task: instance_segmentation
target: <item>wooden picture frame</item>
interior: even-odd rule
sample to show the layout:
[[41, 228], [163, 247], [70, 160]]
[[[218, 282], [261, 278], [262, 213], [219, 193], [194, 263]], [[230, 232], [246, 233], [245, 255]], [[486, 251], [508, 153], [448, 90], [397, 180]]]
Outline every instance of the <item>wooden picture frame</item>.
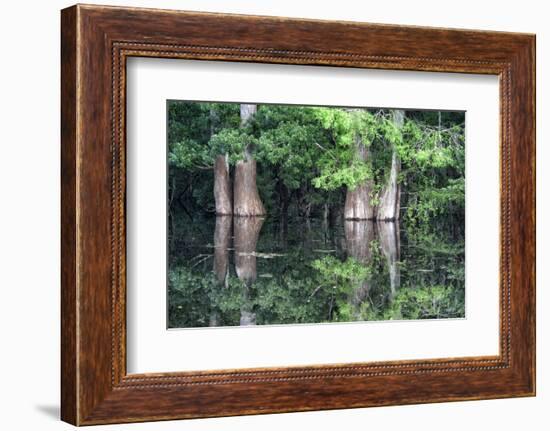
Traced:
[[[62, 234], [61, 417], [65, 422], [81, 425], [283, 412], [527, 396], [535, 395], [535, 35], [479, 31], [460, 30], [157, 10], [79, 5], [62, 10], [61, 43]], [[473, 357], [256, 369], [128, 375], [126, 371], [125, 282], [125, 123], [126, 59], [132, 56], [331, 66], [400, 70], [454, 72], [498, 75], [500, 79], [500, 184], [500, 355], [492, 357]]]

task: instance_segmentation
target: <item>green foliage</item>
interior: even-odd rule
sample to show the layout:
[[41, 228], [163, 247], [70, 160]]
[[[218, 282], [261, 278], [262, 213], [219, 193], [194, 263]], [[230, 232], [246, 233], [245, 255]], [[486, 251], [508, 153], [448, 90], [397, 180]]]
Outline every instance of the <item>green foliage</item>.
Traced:
[[431, 187], [420, 190], [417, 194], [410, 199], [410, 205], [406, 213], [407, 219], [410, 224], [417, 226], [424, 224], [435, 217], [450, 213], [454, 214], [464, 209], [465, 203], [465, 178], [449, 179], [447, 185], [439, 188]]
[[211, 299], [210, 293], [214, 278], [214, 274], [199, 275], [186, 269], [184, 266], [168, 272], [168, 278], [169, 294], [170, 298], [168, 314], [169, 318], [168, 326], [170, 327], [207, 326]]
[[[191, 170], [195, 168], [204, 168], [211, 167], [216, 156], [228, 152], [235, 158], [238, 151], [242, 154], [243, 141], [237, 142], [239, 138], [243, 136], [245, 132], [240, 130], [239, 104], [186, 102], [168, 101], [168, 160], [171, 165], [181, 169]], [[222, 133], [219, 138], [212, 140], [218, 133]]]
[[384, 320], [423, 319], [438, 319], [464, 317], [464, 298], [463, 294], [449, 286], [439, 286], [427, 286], [408, 289], [401, 289], [389, 304], [388, 308], [378, 309], [373, 307], [371, 303], [365, 302], [362, 304], [360, 313], [364, 320]]
[[319, 154], [318, 165], [320, 169], [319, 175], [312, 180], [314, 187], [326, 190], [333, 190], [343, 187], [355, 188], [366, 180], [373, 177], [372, 162], [364, 160], [358, 156], [358, 145], [362, 145], [367, 149], [376, 135], [376, 119], [369, 111], [353, 109], [349, 110], [337, 108], [314, 108], [314, 114], [327, 133], [329, 138], [322, 148], [323, 151]]
[[336, 163], [329, 162], [324, 164], [324, 169], [322, 174], [312, 180], [313, 185], [317, 188], [328, 190], [334, 190], [343, 187], [347, 187], [352, 190], [356, 188], [366, 180], [373, 177], [372, 169], [371, 165], [357, 160], [353, 160], [350, 165], [339, 168]]
[[223, 129], [211, 137], [208, 145], [212, 154], [228, 154], [229, 158], [229, 163], [234, 165], [237, 161], [242, 160], [245, 150], [248, 145], [254, 146], [257, 140], [254, 136], [249, 134], [247, 129], [235, 128], [229, 128], [227, 129]]
[[321, 259], [317, 259], [312, 263], [312, 267], [318, 270], [325, 284], [331, 285], [335, 288], [341, 286], [345, 283], [356, 283], [366, 278], [369, 274], [369, 268], [363, 265], [351, 256], [343, 262], [333, 256], [326, 256]]
[[[403, 190], [405, 194], [406, 206], [404, 218], [410, 227], [422, 228], [427, 233], [426, 228], [431, 221], [455, 219], [456, 222], [463, 223], [465, 187], [464, 125], [462, 117], [455, 113], [448, 113], [418, 112], [409, 116], [403, 129], [404, 142], [408, 145], [402, 145], [399, 150], [403, 166], [401, 174]], [[433, 122], [435, 115], [439, 116], [437, 126]]]
[[[398, 127], [394, 122], [392, 109], [373, 110], [354, 108], [310, 107], [275, 105], [259, 105], [256, 115], [242, 128], [240, 120], [239, 105], [231, 103], [204, 103], [171, 101], [168, 105], [168, 159], [171, 171], [179, 179], [171, 186], [181, 202], [210, 210], [213, 206], [211, 191], [212, 175], [211, 171], [216, 155], [227, 154], [231, 165], [244, 158], [245, 153], [258, 161], [258, 189], [269, 214], [289, 208], [294, 215], [317, 215], [327, 207], [333, 208], [342, 205], [347, 189], [353, 189], [369, 180], [371, 185], [371, 203], [377, 205], [380, 192], [387, 180], [393, 153], [398, 155], [401, 167], [398, 180], [401, 186], [401, 205], [405, 210], [403, 215], [409, 224], [425, 225], [428, 220], [456, 216], [464, 211], [463, 191], [464, 187], [464, 114], [448, 112], [406, 111], [403, 127]], [[184, 182], [193, 177], [193, 185]]]
[[277, 177], [289, 190], [295, 190], [307, 185], [308, 180], [313, 177], [316, 170], [316, 160], [319, 150], [318, 146], [324, 143], [325, 137], [314, 114], [313, 108], [286, 106], [273, 106], [268, 105], [260, 107], [255, 118], [255, 126], [261, 130], [258, 140], [256, 157], [263, 166], [271, 166], [273, 171], [277, 173]]
[[213, 163], [213, 159], [211, 155], [208, 147], [193, 140], [188, 138], [182, 138], [182, 140], [171, 145], [168, 157], [168, 161], [170, 165], [181, 169], [188, 170], [197, 169], [201, 167], [207, 167]]

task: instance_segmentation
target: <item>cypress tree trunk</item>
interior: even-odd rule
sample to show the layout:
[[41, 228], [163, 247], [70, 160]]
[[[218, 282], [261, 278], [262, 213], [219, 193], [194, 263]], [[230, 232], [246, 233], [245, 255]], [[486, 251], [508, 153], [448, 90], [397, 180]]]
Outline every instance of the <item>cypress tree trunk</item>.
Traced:
[[256, 161], [252, 159], [248, 161], [241, 161], [237, 162], [235, 170], [234, 189], [234, 216], [258, 216], [265, 215], [266, 212], [259, 195], [256, 183]]
[[[397, 153], [397, 148], [392, 147], [392, 155], [390, 173], [380, 193], [379, 204], [377, 210], [377, 220], [393, 221], [399, 219], [400, 201], [400, 188], [398, 182], [398, 176], [401, 169], [401, 162]], [[403, 127], [405, 114], [404, 110], [393, 110], [393, 122], [399, 130]]]
[[[233, 205], [231, 191], [231, 183], [228, 159], [228, 155], [221, 154], [216, 157], [214, 165], [214, 194], [216, 215], [232, 215], [233, 211]], [[211, 106], [209, 111], [210, 133], [210, 137], [214, 136], [216, 129], [216, 124], [220, 121], [216, 112]]]
[[257, 111], [257, 105], [255, 104], [240, 104], [240, 112], [241, 126], [242, 126], [246, 125], [248, 121], [249, 121], [253, 118]]
[[222, 216], [225, 215], [232, 215], [233, 211], [232, 204], [231, 187], [231, 183], [229, 170], [228, 157], [227, 155], [218, 155], [216, 158], [214, 168], [214, 195], [216, 210], [216, 215]]
[[[256, 183], [256, 162], [252, 157], [252, 148], [248, 143], [245, 147], [244, 160], [237, 162], [235, 169], [234, 190], [234, 206], [233, 211], [235, 216], [256, 216], [265, 215], [265, 210], [259, 195]], [[255, 114], [257, 110], [257, 105], [251, 104], [240, 104], [241, 127], [245, 125]]]
[[[368, 179], [354, 189], [348, 188], [345, 201], [344, 214], [345, 219], [350, 220], [369, 220], [374, 219], [374, 209], [371, 203], [371, 196], [373, 188], [373, 183], [372, 179]], [[355, 138], [356, 150], [356, 156], [362, 161], [367, 161], [370, 156], [368, 149], [365, 146], [360, 137], [356, 134]]]

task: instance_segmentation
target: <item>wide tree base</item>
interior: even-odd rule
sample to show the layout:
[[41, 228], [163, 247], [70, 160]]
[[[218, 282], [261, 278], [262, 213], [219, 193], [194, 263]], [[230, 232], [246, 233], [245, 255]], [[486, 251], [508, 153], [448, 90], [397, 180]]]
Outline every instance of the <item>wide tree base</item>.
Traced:
[[347, 190], [344, 213], [344, 218], [347, 220], [371, 220], [375, 219], [375, 214], [374, 209], [370, 201], [370, 191], [373, 187], [369, 184], [363, 184], [352, 190]]
[[256, 183], [256, 160], [249, 160], [237, 162], [235, 169], [234, 190], [234, 203], [233, 214], [236, 216], [262, 216], [266, 214], [265, 209], [259, 195]]

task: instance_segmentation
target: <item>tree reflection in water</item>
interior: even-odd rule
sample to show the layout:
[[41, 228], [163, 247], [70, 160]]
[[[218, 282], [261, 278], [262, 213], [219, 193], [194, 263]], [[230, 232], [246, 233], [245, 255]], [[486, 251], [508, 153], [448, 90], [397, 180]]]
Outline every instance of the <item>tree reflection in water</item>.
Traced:
[[351, 220], [329, 224], [322, 220], [311, 219], [307, 224], [303, 219], [291, 218], [282, 222], [261, 217], [220, 216], [181, 223], [174, 228], [169, 265], [169, 293], [168, 310], [170, 327], [191, 327], [343, 322], [377, 320], [464, 317], [464, 239], [462, 233], [451, 232], [444, 238], [427, 235], [412, 237], [395, 222]]
[[243, 300], [241, 308], [240, 323], [241, 326], [252, 325], [256, 325], [256, 315], [251, 297], [251, 289], [257, 278], [257, 265], [256, 248], [260, 231], [265, 218], [252, 216], [253, 217], [234, 217], [234, 252], [235, 270], [238, 278], [242, 283], [242, 290]]

